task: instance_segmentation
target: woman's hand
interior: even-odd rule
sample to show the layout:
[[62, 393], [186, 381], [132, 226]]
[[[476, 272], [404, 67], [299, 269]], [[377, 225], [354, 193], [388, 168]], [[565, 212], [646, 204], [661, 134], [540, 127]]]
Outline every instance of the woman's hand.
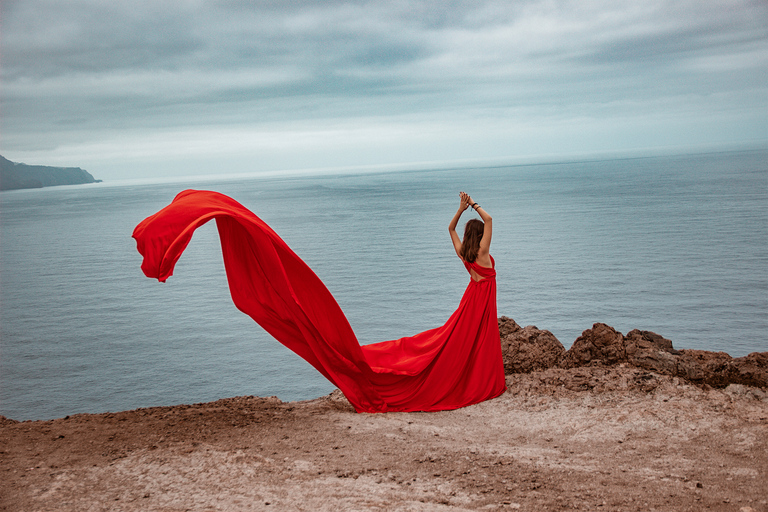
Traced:
[[460, 205], [460, 209], [461, 211], [465, 211], [472, 203], [471, 199], [469, 195], [462, 191], [461, 193], [460, 191], [460, 198], [461, 200]]

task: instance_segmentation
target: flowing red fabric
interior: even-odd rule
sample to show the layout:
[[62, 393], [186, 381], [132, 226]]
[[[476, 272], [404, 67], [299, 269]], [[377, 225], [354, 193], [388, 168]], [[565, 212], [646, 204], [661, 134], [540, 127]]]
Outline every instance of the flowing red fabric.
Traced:
[[467, 270], [473, 270], [483, 278], [479, 281], [470, 280], [458, 308], [443, 326], [406, 338], [361, 346], [340, 307], [320, 279], [265, 222], [230, 197], [215, 192], [187, 190], [178, 194], [171, 204], [140, 223], [132, 233], [143, 259], [141, 268], [146, 276], [165, 282], [172, 274], [176, 263], [189, 242], [196, 228], [214, 218], [218, 229], [231, 296], [237, 308], [251, 317], [277, 340], [306, 360], [344, 393], [357, 412], [430, 411], [454, 409], [496, 397], [506, 390], [497, 320], [495, 269], [465, 262]]

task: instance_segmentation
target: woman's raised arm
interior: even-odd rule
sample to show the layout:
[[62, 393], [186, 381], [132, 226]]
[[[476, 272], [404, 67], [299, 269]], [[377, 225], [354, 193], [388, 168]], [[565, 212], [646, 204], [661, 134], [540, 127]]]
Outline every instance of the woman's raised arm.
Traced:
[[456, 227], [462, 214], [469, 206], [468, 200], [469, 196], [463, 192], [460, 192], [460, 204], [458, 209], [449, 223], [449, 232], [456, 254], [461, 258], [460, 252], [462, 244], [461, 240], [456, 231]]
[[[489, 256], [490, 252], [490, 247], [492, 236], [492, 216], [481, 206], [473, 201], [471, 197], [467, 195], [467, 204], [471, 207], [479, 214], [484, 224], [484, 229], [478, 252], [479, 263], [483, 266], [490, 266], [490, 260]], [[483, 265], [486, 261], [489, 265]]]

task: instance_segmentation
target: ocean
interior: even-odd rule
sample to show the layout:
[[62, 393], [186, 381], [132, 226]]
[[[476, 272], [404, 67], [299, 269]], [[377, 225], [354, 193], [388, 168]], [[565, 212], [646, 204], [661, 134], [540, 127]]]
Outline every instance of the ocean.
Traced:
[[[238, 395], [277, 396], [283, 400], [311, 399], [328, 393], [335, 388], [303, 360], [279, 344], [231, 304], [214, 223], [200, 227], [167, 283], [161, 284], [143, 276], [131, 230], [144, 218], [168, 204], [179, 191], [189, 188], [215, 190], [231, 196], [259, 215], [310, 265], [335, 296], [362, 344], [393, 339], [442, 325], [456, 307], [469, 278], [451, 246], [446, 227], [458, 205], [460, 189], [469, 192], [495, 219], [491, 251], [498, 267], [498, 313], [551, 332], [567, 347], [596, 321], [606, 323], [624, 333], [635, 328], [653, 331], [672, 340], [675, 347], [729, 352], [734, 357], [768, 349], [768, 150], [534, 164], [502, 167], [189, 179], [163, 183], [122, 182], [13, 191], [0, 193], [0, 414], [17, 420], [54, 418], [75, 414], [208, 401]], [[466, 212], [462, 222], [477, 214]]]

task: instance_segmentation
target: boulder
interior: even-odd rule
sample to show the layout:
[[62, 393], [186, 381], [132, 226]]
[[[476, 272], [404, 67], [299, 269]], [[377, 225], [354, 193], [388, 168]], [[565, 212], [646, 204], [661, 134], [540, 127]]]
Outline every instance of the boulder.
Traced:
[[514, 333], [522, 329], [514, 320], [510, 318], [505, 316], [498, 317], [498, 323], [500, 335], [503, 343], [504, 338], [510, 334]]
[[[636, 367], [668, 375], [678, 375], [678, 359], [679, 352], [674, 349], [670, 340], [650, 331], [643, 331], [635, 329], [629, 332], [624, 338], [625, 351], [627, 362]], [[693, 375], [697, 369], [691, 367], [690, 371]]]
[[738, 383], [757, 387], [768, 388], [768, 352], [753, 352], [746, 356], [733, 359], [732, 362], [736, 371], [732, 378], [734, 383]]
[[543, 370], [557, 366], [560, 360], [564, 357], [566, 352], [564, 347], [550, 331], [540, 330], [534, 326], [527, 326], [523, 329], [513, 320], [502, 316], [499, 320], [499, 325], [505, 373], [529, 373], [533, 371]]
[[[680, 363], [678, 367], [678, 375], [693, 381], [698, 381], [719, 388], [725, 387], [731, 384], [740, 384], [759, 387], [768, 387], [768, 352], [752, 353], [745, 357], [733, 358], [725, 352], [716, 352], [697, 350], [681, 350]], [[686, 373], [692, 368], [696, 368], [696, 372], [693, 376]]]
[[637, 350], [659, 350], [674, 354], [679, 353], [673, 348], [672, 341], [651, 331], [643, 331], [635, 329], [628, 333], [625, 337], [627, 348], [627, 354], [633, 353]]
[[626, 349], [623, 335], [608, 325], [601, 323], [595, 323], [591, 329], [585, 330], [579, 338], [571, 346], [562, 362], [562, 368], [572, 368], [596, 364], [604, 364], [611, 365], [626, 361]]

